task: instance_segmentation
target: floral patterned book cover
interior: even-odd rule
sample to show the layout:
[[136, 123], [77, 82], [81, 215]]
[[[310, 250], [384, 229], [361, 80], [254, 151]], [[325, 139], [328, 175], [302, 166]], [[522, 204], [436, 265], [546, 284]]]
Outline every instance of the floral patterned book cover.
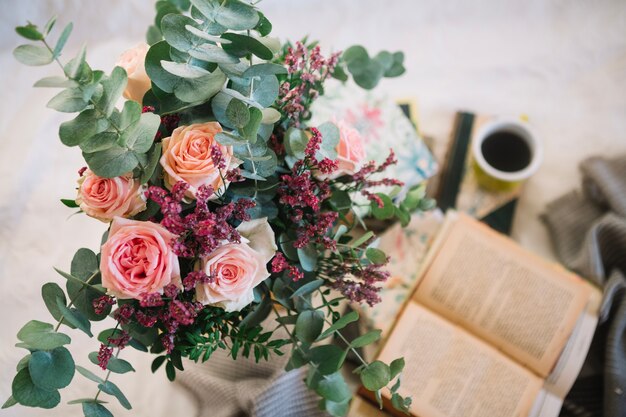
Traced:
[[312, 124], [326, 120], [342, 121], [358, 130], [362, 137], [369, 160], [374, 160], [379, 163], [387, 157], [390, 148], [395, 149], [398, 163], [386, 172], [387, 176], [398, 179], [404, 182], [404, 186], [398, 195], [400, 199], [409, 188], [420, 183], [434, 175], [438, 168], [436, 161], [412, 122], [408, 119], [394, 100], [380, 91], [366, 91], [358, 88], [349, 82], [345, 84], [329, 82], [325, 92], [314, 104], [312, 110], [314, 116]]

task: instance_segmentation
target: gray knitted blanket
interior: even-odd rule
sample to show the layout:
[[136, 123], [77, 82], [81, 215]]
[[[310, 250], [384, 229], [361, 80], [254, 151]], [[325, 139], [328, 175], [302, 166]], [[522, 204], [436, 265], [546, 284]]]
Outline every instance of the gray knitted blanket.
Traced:
[[[185, 361], [185, 371], [177, 374], [177, 382], [186, 387], [195, 396], [198, 406], [198, 417], [327, 417], [328, 415], [320, 411], [317, 404], [319, 400], [316, 394], [308, 390], [304, 383], [306, 369], [302, 368], [288, 372], [283, 371], [290, 354], [273, 356], [270, 361], [261, 361], [255, 364], [253, 359], [239, 357], [234, 361], [224, 350], [217, 350], [205, 364]], [[282, 336], [279, 328], [277, 338]]]
[[544, 219], [549, 229], [558, 256], [565, 265], [605, 288], [599, 324], [587, 358], [580, 375], [565, 401], [561, 413], [561, 417], [626, 417], [626, 155], [615, 159], [595, 157], [585, 160], [580, 166], [583, 176], [583, 193], [572, 192], [556, 200], [548, 206]]

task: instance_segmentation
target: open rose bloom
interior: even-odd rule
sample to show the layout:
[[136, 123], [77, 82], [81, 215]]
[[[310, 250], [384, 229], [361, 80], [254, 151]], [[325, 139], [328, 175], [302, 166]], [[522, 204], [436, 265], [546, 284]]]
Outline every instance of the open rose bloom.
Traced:
[[196, 290], [196, 297], [199, 302], [222, 307], [227, 311], [238, 311], [252, 302], [254, 298], [253, 289], [270, 276], [266, 265], [276, 253], [277, 248], [273, 231], [266, 218], [262, 218], [242, 223], [237, 229], [242, 238], [240, 244], [227, 244], [220, 247], [201, 261], [204, 274], [212, 278], [211, 282], [197, 285]]
[[126, 88], [123, 94], [125, 98], [141, 103], [145, 94], [151, 87], [151, 82], [146, 72], [144, 63], [149, 47], [146, 43], [142, 43], [122, 53], [115, 65], [121, 67], [126, 71], [128, 79]]
[[105, 222], [110, 222], [115, 217], [130, 217], [146, 209], [146, 201], [144, 193], [145, 187], [141, 186], [139, 181], [133, 178], [131, 173], [119, 177], [111, 178], [107, 178], [99, 177], [89, 170], [85, 170], [79, 181], [78, 195], [76, 201], [83, 212], [90, 216]]
[[[202, 185], [210, 186], [217, 192], [223, 192], [228, 185], [223, 179], [227, 171], [238, 166], [242, 162], [233, 156], [232, 147], [220, 145], [213, 137], [223, 130], [218, 122], [208, 122], [206, 123], [179, 127], [174, 130], [171, 136], [162, 140], [163, 152], [160, 162], [163, 168], [165, 177], [165, 185], [171, 189], [178, 181], [184, 181], [190, 185], [186, 197], [193, 199], [198, 189]], [[215, 164], [214, 159], [218, 154], [223, 165], [222, 167]], [[213, 199], [218, 197], [214, 194]]]
[[147, 294], [158, 293], [163, 293], [164, 287], [172, 283], [178, 287], [182, 287], [178, 259], [171, 249], [170, 245], [173, 235], [162, 226], [155, 223], [130, 220], [117, 217], [112, 222], [107, 241], [101, 248], [101, 259], [100, 268], [102, 276], [102, 286], [107, 289], [109, 294], [122, 299], [140, 299]]

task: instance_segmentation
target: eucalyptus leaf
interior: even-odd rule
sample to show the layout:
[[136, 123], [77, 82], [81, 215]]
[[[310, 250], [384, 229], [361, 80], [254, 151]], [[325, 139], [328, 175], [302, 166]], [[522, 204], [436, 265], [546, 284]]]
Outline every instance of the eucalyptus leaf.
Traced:
[[[247, 139], [252, 143], [255, 143], [257, 139], [257, 134], [259, 130], [263, 117], [262, 111], [252, 106], [249, 110], [249, 119], [247, 123], [242, 130], [243, 136]], [[271, 159], [271, 155], [264, 155], [265, 160]]]
[[174, 93], [177, 98], [183, 101], [191, 103], [202, 103], [207, 101], [210, 99], [220, 91], [226, 82], [226, 76], [218, 67], [210, 74], [202, 77], [191, 79], [183, 79], [175, 88]]
[[36, 41], [44, 39], [43, 34], [39, 32], [37, 26], [29, 23], [28, 25], [24, 26], [19, 26], [15, 28], [15, 31], [21, 36], [27, 39]]
[[323, 345], [312, 348], [310, 352], [310, 358], [312, 362], [318, 365], [318, 370], [321, 375], [329, 375], [338, 371], [341, 367], [346, 357], [346, 352], [337, 346], [333, 345]]
[[52, 62], [54, 57], [52, 53], [47, 48], [39, 46], [31, 45], [21, 45], [14, 49], [13, 54], [16, 59], [25, 65], [36, 66], [46, 65]]
[[39, 388], [34, 383], [30, 375], [28, 368], [24, 368], [17, 373], [12, 382], [12, 396], [20, 405], [50, 409], [56, 407], [60, 401], [60, 395], [58, 391], [54, 390], [50, 391]]
[[279, 91], [279, 86], [278, 79], [273, 75], [261, 77], [259, 81], [253, 81], [252, 88], [251, 99], [263, 107], [269, 107], [275, 102], [278, 97]]
[[132, 409], [131, 405], [125, 396], [119, 388], [115, 384], [110, 381], [105, 382], [100, 384], [99, 383], [98, 388], [104, 392], [117, 398], [121, 405], [128, 410]]
[[47, 103], [47, 107], [62, 112], [66, 112], [70, 113], [82, 111], [87, 106], [88, 102], [84, 98], [83, 91], [79, 88], [69, 88], [62, 91], [56, 95]]
[[264, 124], [273, 124], [279, 121], [281, 117], [281, 113], [275, 109], [270, 107], [269, 107], [262, 110], [262, 116], [261, 123]]
[[185, 27], [192, 27], [202, 33], [203, 32], [196, 29], [197, 23], [189, 17], [179, 14], [172, 13], [164, 16], [161, 22], [161, 27], [160, 27], [163, 37], [169, 45], [178, 50], [184, 52], [188, 52], [195, 45], [203, 41], [196, 35]]
[[99, 102], [102, 110], [107, 117], [109, 117], [113, 111], [117, 102], [121, 96], [127, 84], [127, 76], [126, 72], [122, 67], [116, 66], [108, 77], [102, 81], [103, 90], [103, 94]]
[[240, 58], [252, 54], [264, 60], [270, 60], [273, 58], [274, 54], [271, 49], [266, 46], [256, 38], [249, 36], [230, 32], [222, 35], [222, 38], [230, 41], [230, 43], [222, 45], [223, 49], [230, 54]]
[[120, 137], [119, 144], [138, 153], [145, 153], [151, 148], [156, 134], [159, 128], [161, 121], [160, 116], [150, 112], [141, 114], [139, 120], [134, 124], [125, 130]]
[[100, 403], [95, 401], [93, 402], [82, 402], [82, 410], [85, 417], [113, 417], [113, 414]]
[[295, 326], [295, 336], [302, 342], [308, 344], [313, 343], [322, 331], [324, 323], [324, 315], [322, 311], [316, 310], [306, 310], [299, 313]]
[[70, 23], [66, 25], [61, 34], [54, 48], [53, 53], [54, 57], [59, 57], [72, 31], [73, 27], [73, 23], [71, 21]]
[[[235, 64], [239, 62], [239, 59], [235, 56], [230, 54], [226, 51], [218, 46], [207, 44], [200, 44], [188, 50], [189, 55], [196, 59], [208, 62], [222, 64]], [[227, 39], [223, 39], [224, 43], [229, 42]]]
[[404, 358], [399, 358], [392, 361], [389, 366], [390, 368], [390, 379], [393, 379], [401, 373], [404, 368], [405, 364], [405, 362]]
[[262, 36], [267, 36], [272, 30], [272, 26], [271, 22], [267, 19], [263, 13], [259, 12], [258, 11], [259, 19], [259, 20], [257, 24], [254, 29]]
[[76, 87], [79, 85], [76, 81], [68, 79], [64, 77], [56, 76], [52, 76], [48, 77], [45, 77], [41, 79], [34, 84], [34, 87], [42, 87], [61, 88], [65, 88]]
[[30, 347], [34, 349], [43, 350], [51, 350], [70, 343], [71, 341], [70, 337], [62, 333], [55, 332], [53, 327], [51, 324], [35, 320], [31, 320], [21, 328], [17, 335], [18, 339], [22, 341]]
[[[123, 374], [129, 372], [135, 372], [135, 370], [131, 364], [126, 360], [115, 357], [111, 357], [107, 364], [107, 369], [114, 373]], [[90, 352], [88, 356], [89, 360], [95, 365], [99, 365], [98, 352]]]
[[157, 167], [161, 156], [161, 151], [162, 147], [161, 143], [156, 143], [151, 149], [148, 153], [148, 164], [144, 168], [141, 174], [140, 179], [140, 183], [143, 184], [147, 183], [151, 178]]
[[259, 21], [259, 13], [250, 4], [237, 0], [231, 0], [224, 2], [218, 2], [210, 0], [191, 0], [191, 3], [206, 17], [224, 27], [233, 30], [244, 30], [253, 29]]
[[82, 153], [89, 167], [96, 175], [107, 178], [112, 178], [123, 175], [133, 170], [138, 165], [138, 160], [134, 152], [118, 146], [115, 146], [104, 151], [93, 153]]
[[75, 58], [74, 58], [67, 63], [65, 67], [65, 72], [69, 78], [74, 79], [79, 75], [82, 68], [85, 63], [86, 52], [86, 48], [87, 47], [83, 46]]
[[11, 395], [3, 404], [1, 408], [2, 409], [6, 409], [18, 404], [17, 400]]
[[297, 249], [298, 257], [301, 265], [304, 270], [309, 272], [314, 271], [317, 265], [318, 253], [314, 245], [310, 244], [305, 247]]
[[340, 403], [350, 399], [352, 397], [352, 393], [340, 371], [326, 376], [325, 376], [319, 380], [315, 391], [326, 400]]
[[199, 29], [191, 24], [187, 24], [183, 27], [188, 31], [199, 38], [212, 42], [217, 43], [229, 43], [231, 42], [220, 37], [209, 34]]
[[226, 111], [226, 116], [229, 120], [230, 124], [238, 128], [242, 128], [247, 125], [250, 120], [250, 114], [246, 105], [241, 101], [237, 99], [232, 99], [228, 104]]
[[380, 339], [381, 335], [381, 330], [377, 329], [369, 332], [363, 335], [358, 337], [351, 342], [350, 345], [353, 348], [360, 348], [375, 342]]
[[361, 382], [363, 383], [364, 387], [371, 391], [376, 391], [385, 387], [390, 382], [391, 376], [389, 367], [384, 363], [380, 361], [374, 361], [361, 370], [360, 375]]
[[166, 71], [176, 76], [184, 78], [197, 78], [205, 76], [211, 73], [210, 72], [202, 68], [191, 65], [187, 63], [180, 63], [162, 60], [161, 64]]
[[342, 329], [349, 324], [358, 320], [359, 316], [356, 311], [352, 311], [347, 314], [341, 317], [336, 321], [317, 338], [318, 341], [323, 339], [329, 336], [338, 330]]
[[82, 151], [88, 153], [98, 152], [103, 151], [116, 146], [119, 136], [116, 132], [110, 131], [105, 131], [93, 135], [82, 141], [79, 145]]
[[61, 300], [62, 304], [66, 304], [66, 299], [65, 294], [59, 285], [53, 282], [50, 282], [43, 285], [41, 290], [43, 299], [46, 306], [48, 310], [55, 320], [59, 321], [63, 315], [57, 305], [57, 299]]
[[371, 263], [379, 265], [386, 264], [387, 262], [387, 256], [382, 250], [375, 248], [367, 248], [365, 253], [367, 258]]
[[93, 337], [91, 330], [91, 324], [87, 318], [78, 310], [68, 308], [65, 304], [60, 298], [57, 298], [57, 306], [63, 315], [63, 322], [67, 322], [86, 333], [89, 337]]
[[283, 74], [287, 74], [287, 69], [282, 65], [271, 63], [262, 63], [260, 64], [252, 65], [241, 75], [245, 78], [264, 76], [273, 75]]
[[48, 351], [34, 351], [28, 365], [29, 372], [34, 383], [38, 387], [47, 391], [52, 391], [63, 388], [69, 385], [73, 378], [75, 370], [75, 366], [74, 361], [69, 351], [65, 347], [61, 347]]
[[99, 117], [98, 113], [92, 109], [88, 109], [81, 112], [77, 117], [72, 120], [62, 123], [59, 128], [59, 136], [63, 144], [67, 146], [74, 146], [78, 145], [92, 136], [108, 128], [108, 122], [106, 119]]
[[82, 366], [76, 365], [75, 367], [76, 371], [88, 379], [99, 384], [104, 383], [104, 379], [98, 376], [92, 372]]

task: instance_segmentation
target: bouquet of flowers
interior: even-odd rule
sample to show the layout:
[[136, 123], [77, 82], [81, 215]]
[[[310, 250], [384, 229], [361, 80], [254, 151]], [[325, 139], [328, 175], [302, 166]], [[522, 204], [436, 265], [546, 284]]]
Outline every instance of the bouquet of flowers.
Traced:
[[[128, 347], [155, 354], [152, 371], [163, 368], [171, 381], [183, 366], [183, 358], [205, 362], [218, 349], [226, 349], [232, 357], [255, 355], [256, 362], [289, 353], [287, 370], [308, 366], [306, 385], [321, 396], [320, 406], [334, 416], [345, 415], [352, 395], [340, 371], [349, 350], [363, 362], [355, 371], [365, 388], [377, 393], [389, 388], [395, 408], [406, 411], [411, 400], [398, 394], [403, 358], [388, 363], [364, 361], [355, 350], [378, 340], [379, 330], [346, 341], [341, 329], [359, 318], [354, 312], [342, 316], [338, 309], [341, 299], [373, 305], [379, 301], [379, 284], [386, 279], [387, 254], [374, 247], [375, 234], [365, 228], [364, 215], [408, 223], [410, 211], [429, 208], [423, 187], [412, 188], [400, 201], [393, 198], [401, 183], [382, 174], [395, 160], [393, 150], [381, 164], [367, 162], [359, 133], [343, 121], [332, 120], [317, 126], [309, 126], [311, 102], [324, 93], [324, 81], [331, 77], [346, 81], [350, 75], [361, 88], [372, 89], [382, 77], [393, 77], [403, 74], [403, 53], [380, 52], [372, 58], [361, 45], [324, 57], [317, 43], [305, 41], [282, 45], [269, 35], [273, 26], [254, 4], [241, 0], [158, 0], [157, 17], [148, 31], [148, 43], [125, 52], [109, 75], [88, 65], [84, 47], [72, 60], [63, 60], [63, 48], [73, 28], [69, 23], [51, 43], [54, 17], [41, 29], [30, 23], [15, 30], [32, 43], [16, 47], [14, 56], [26, 65], [58, 64], [61, 75], [40, 79], [34, 86], [62, 88], [47, 107], [78, 116], [60, 125], [59, 136], [63, 144], [81, 149], [87, 166], [79, 169], [77, 197], [61, 202], [107, 224], [98, 253], [82, 247], [74, 255], [69, 272], [56, 270], [66, 281], [64, 289], [53, 281], [42, 286], [42, 299], [55, 322], [29, 321], [17, 333], [18, 345], [29, 353], [20, 361], [5, 408], [17, 404], [51, 409], [60, 403], [59, 390], [71, 383], [76, 372], [95, 383], [94, 397], [69, 401], [80, 405], [86, 417], [112, 416], [100, 394], [112, 395], [128, 410], [130, 403], [111, 378], [134, 369], [120, 354]], [[98, 335], [98, 346], [87, 359], [107, 372], [100, 374], [77, 364], [67, 347], [72, 340], [65, 330], [75, 329], [93, 337], [90, 323], [110, 317], [116, 324]], [[333, 336], [344, 340], [346, 348], [323, 342]], [[278, 325], [288, 337], [273, 335]], [[121, 95], [128, 100], [117, 108]]]

